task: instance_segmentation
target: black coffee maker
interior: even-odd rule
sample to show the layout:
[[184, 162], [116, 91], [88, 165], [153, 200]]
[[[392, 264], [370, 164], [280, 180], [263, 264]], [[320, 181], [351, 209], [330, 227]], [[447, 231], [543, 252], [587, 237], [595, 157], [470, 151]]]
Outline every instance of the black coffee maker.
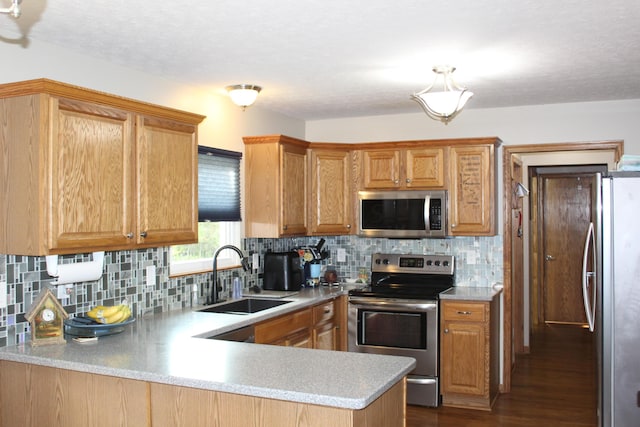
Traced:
[[296, 291], [301, 289], [304, 280], [303, 273], [300, 264], [300, 259], [298, 253], [293, 251], [289, 252], [265, 252], [264, 259], [263, 290], [286, 291]]

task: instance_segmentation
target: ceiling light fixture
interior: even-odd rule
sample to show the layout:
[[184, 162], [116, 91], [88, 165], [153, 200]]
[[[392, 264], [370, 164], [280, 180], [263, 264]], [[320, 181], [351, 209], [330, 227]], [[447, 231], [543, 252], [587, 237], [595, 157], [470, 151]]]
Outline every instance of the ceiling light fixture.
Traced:
[[244, 112], [245, 108], [253, 104], [256, 100], [258, 95], [262, 88], [259, 86], [248, 84], [237, 84], [225, 87], [232, 101], [237, 105], [241, 107]]
[[0, 13], [4, 14], [8, 14], [15, 18], [19, 18], [21, 14], [20, 4], [23, 0], [12, 0], [12, 5], [8, 8], [0, 8]]
[[[451, 74], [455, 71], [455, 67], [447, 66], [434, 66], [433, 71], [436, 75], [434, 82], [427, 88], [420, 92], [411, 95], [411, 99], [419, 103], [429, 117], [447, 124], [462, 110], [468, 100], [473, 96], [473, 92], [469, 91], [465, 88], [458, 85], [454, 82]], [[442, 86], [442, 91], [436, 91], [430, 92], [440, 81]]]

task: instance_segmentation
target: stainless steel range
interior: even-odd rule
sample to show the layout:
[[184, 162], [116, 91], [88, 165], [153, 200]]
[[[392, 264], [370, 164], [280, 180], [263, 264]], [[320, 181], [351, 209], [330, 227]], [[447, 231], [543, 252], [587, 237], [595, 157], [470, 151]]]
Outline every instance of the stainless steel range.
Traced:
[[349, 291], [348, 320], [348, 351], [414, 357], [417, 362], [416, 368], [409, 374], [407, 382], [407, 403], [417, 405], [434, 407], [439, 405], [439, 294], [454, 285], [454, 256], [422, 255], [381, 254], [372, 255], [371, 283], [367, 288]]

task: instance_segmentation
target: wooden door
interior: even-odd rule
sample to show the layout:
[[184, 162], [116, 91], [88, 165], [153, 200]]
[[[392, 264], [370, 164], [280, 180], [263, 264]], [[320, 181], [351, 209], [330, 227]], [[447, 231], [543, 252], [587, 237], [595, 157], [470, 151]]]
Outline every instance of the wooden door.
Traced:
[[281, 235], [285, 236], [290, 235], [305, 235], [307, 232], [307, 164], [306, 149], [296, 146], [282, 145], [281, 150], [281, 177], [280, 188], [282, 204]]
[[586, 320], [583, 304], [581, 282], [582, 257], [586, 232], [591, 221], [592, 186], [594, 185], [590, 175], [575, 175], [573, 176], [546, 176], [542, 178], [542, 270], [542, 314], [544, 322], [555, 323], [569, 323], [584, 324]]
[[147, 245], [170, 244], [185, 244], [197, 242], [197, 215], [198, 211], [197, 194], [197, 126], [149, 117], [138, 117], [138, 178], [138, 226], [136, 239], [139, 244]]
[[363, 165], [363, 186], [367, 189], [379, 189], [398, 188], [400, 185], [400, 152], [397, 150], [367, 150], [362, 153]]
[[133, 231], [133, 145], [133, 119], [131, 114], [120, 110], [90, 103], [61, 99], [52, 99], [51, 141], [50, 174], [48, 181], [51, 191], [49, 247], [53, 249], [77, 249], [85, 252], [95, 247], [114, 246], [121, 247], [135, 243], [129, 236]]
[[311, 233], [316, 234], [331, 235], [350, 234], [352, 218], [351, 211], [350, 164], [350, 155], [348, 151], [328, 150], [311, 150], [311, 191], [312, 195], [311, 202]]
[[407, 149], [405, 152], [406, 178], [405, 184], [407, 188], [444, 188], [445, 184], [445, 174], [444, 170], [445, 160], [445, 148], [430, 148], [428, 149]]

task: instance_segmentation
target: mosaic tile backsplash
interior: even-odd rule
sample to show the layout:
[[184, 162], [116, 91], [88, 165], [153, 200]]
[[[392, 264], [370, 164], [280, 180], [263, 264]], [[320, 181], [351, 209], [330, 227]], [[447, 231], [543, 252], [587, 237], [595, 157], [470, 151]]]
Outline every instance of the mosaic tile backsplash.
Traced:
[[[194, 301], [193, 288], [198, 288], [198, 300], [202, 300], [210, 285], [211, 273], [196, 274], [171, 278], [169, 270], [169, 247], [132, 251], [105, 252], [105, 265], [102, 277], [97, 281], [74, 284], [68, 296], [61, 301], [67, 312], [72, 315], [85, 313], [95, 306], [116, 304], [127, 298], [136, 317], [166, 311], [190, 307]], [[353, 236], [325, 236], [325, 247], [331, 256], [322, 262], [322, 270], [329, 266], [335, 269], [341, 279], [357, 278], [361, 269], [370, 270], [371, 256], [374, 252], [391, 253], [438, 254], [454, 255], [456, 259], [456, 286], [491, 286], [502, 281], [503, 268], [502, 237], [461, 237], [446, 239], [400, 240], [392, 239], [372, 239]], [[32, 302], [44, 287], [56, 288], [52, 283], [56, 280], [47, 273], [45, 257], [34, 257], [0, 254], [0, 282], [7, 281], [7, 306], [0, 309], [0, 347], [21, 343], [30, 339], [29, 326], [24, 317]], [[257, 253], [261, 255], [268, 251], [286, 251], [296, 247], [316, 244], [320, 237], [277, 239], [245, 239], [243, 248], [248, 254]], [[218, 279], [223, 286], [222, 297], [226, 296], [232, 280], [232, 273], [238, 271], [246, 288], [262, 283], [259, 274], [245, 273], [240, 269], [228, 270], [219, 272]], [[92, 254], [60, 256], [60, 264], [88, 261]], [[156, 265], [156, 283], [153, 287], [146, 286], [146, 266]], [[337, 261], [337, 248], [345, 249], [346, 257], [342, 263]]]

